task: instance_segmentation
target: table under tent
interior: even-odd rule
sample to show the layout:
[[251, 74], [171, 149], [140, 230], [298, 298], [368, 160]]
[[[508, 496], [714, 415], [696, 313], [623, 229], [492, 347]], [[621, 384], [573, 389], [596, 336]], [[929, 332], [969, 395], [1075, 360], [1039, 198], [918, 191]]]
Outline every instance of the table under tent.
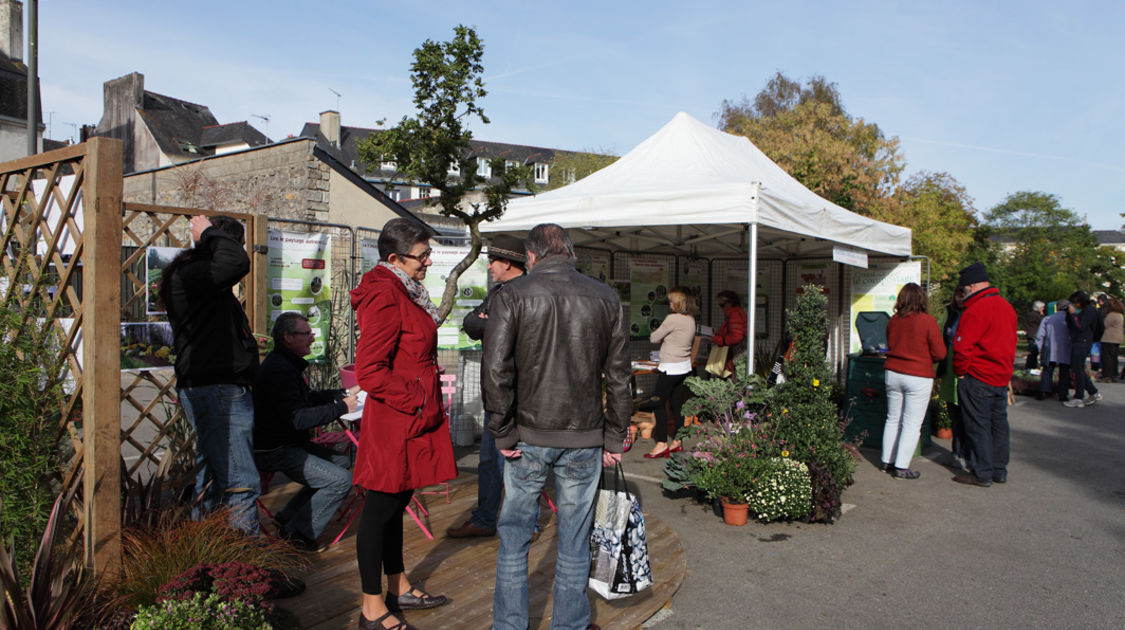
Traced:
[[[748, 361], [753, 365], [756, 346], [772, 350], [782, 341], [784, 310], [793, 304], [802, 286], [810, 281], [826, 287], [829, 299], [828, 356], [838, 374], [845, 371], [852, 319], [850, 296], [852, 266], [835, 262], [833, 257], [855, 262], [902, 261], [911, 258], [911, 230], [855, 214], [816, 195], [770, 160], [746, 138], [721, 132], [681, 111], [661, 129], [611, 165], [573, 184], [531, 197], [513, 200], [501, 219], [480, 226], [485, 233], [508, 233], [522, 237], [536, 224], [548, 222], [567, 227], [581, 262], [600, 255], [610, 259], [607, 281], [618, 286], [631, 311], [631, 321], [647, 321], [636, 312], [642, 299], [628, 300], [628, 284], [636, 282], [638, 268], [663, 260], [672, 284], [697, 285], [684, 279], [693, 266], [706, 268], [706, 280], [700, 288], [701, 322], [718, 328], [724, 316], [713, 303], [719, 290], [732, 289], [743, 296], [748, 319]], [[633, 326], [633, 358], [646, 357], [656, 346], [647, 343], [648, 328]], [[659, 324], [659, 313], [650, 310], [652, 324]]]

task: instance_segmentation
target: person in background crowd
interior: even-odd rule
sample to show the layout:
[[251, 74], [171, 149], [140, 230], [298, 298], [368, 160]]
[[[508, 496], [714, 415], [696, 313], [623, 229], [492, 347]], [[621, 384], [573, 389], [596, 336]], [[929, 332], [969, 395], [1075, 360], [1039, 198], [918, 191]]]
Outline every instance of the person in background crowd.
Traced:
[[885, 366], [886, 397], [888, 409], [882, 443], [882, 468], [898, 479], [917, 479], [921, 474], [911, 469], [910, 464], [920, 436], [920, 430], [929, 405], [934, 376], [934, 363], [945, 358], [946, 350], [936, 320], [928, 312], [928, 300], [926, 294], [918, 284], [911, 282], [904, 286], [897, 297], [894, 314], [887, 324], [888, 351]]
[[275, 345], [258, 370], [253, 393], [255, 418], [254, 438], [255, 460], [260, 472], [279, 471], [303, 486], [274, 518], [281, 524], [281, 535], [303, 551], [316, 551], [320, 549], [317, 538], [353, 488], [348, 456], [312, 441], [311, 429], [333, 422], [342, 415], [356, 410], [358, 386], [349, 391], [339, 389], [311, 390], [303, 374], [309, 363], [303, 358], [309, 354], [315, 336], [306, 318], [296, 312], [286, 312], [279, 316], [272, 330]]
[[1045, 314], [1045, 304], [1042, 300], [1037, 300], [1032, 303], [1031, 310], [1028, 314], [1026, 319], [1025, 336], [1028, 346], [1028, 353], [1024, 368], [1029, 371], [1040, 367], [1040, 354], [1041, 350], [1036, 341], [1036, 335]]
[[1125, 315], [1125, 305], [1116, 298], [1108, 298], [1105, 309], [1104, 330], [1100, 340], [1101, 344], [1103, 382], [1116, 382], [1119, 377], [1118, 353], [1123, 339], [1123, 315]]
[[[388, 221], [378, 239], [380, 260], [351, 293], [351, 304], [356, 313], [360, 334], [356, 352], [356, 373], [359, 386], [367, 392], [354, 471], [354, 482], [367, 490], [356, 539], [356, 551], [363, 592], [359, 629], [410, 628], [392, 613], [403, 610], [432, 608], [450, 603], [445, 595], [432, 595], [414, 587], [403, 569], [403, 515], [415, 489], [447, 481], [457, 476], [449, 427], [442, 403], [437, 361], [437, 310], [422, 283], [432, 262], [427, 230], [405, 217]], [[380, 570], [387, 575], [387, 594], [383, 597]]]
[[[1074, 375], [1074, 397], [1063, 404], [1067, 407], [1080, 408], [1094, 404], [1102, 398], [1086, 369], [1086, 361], [1095, 338], [1095, 331], [1100, 325], [1099, 316], [1093, 302], [1086, 292], [1076, 291], [1069, 296], [1070, 305], [1068, 309], [1067, 324], [1070, 332], [1071, 348], [1070, 368]], [[1088, 395], [1083, 398], [1083, 391]]]
[[[503, 460], [487, 427], [490, 418], [486, 411], [485, 416], [485, 429], [482, 433], [478, 467], [478, 504], [468, 520], [458, 526], [451, 527], [446, 530], [447, 537], [458, 538], [484, 536], [495, 536], [497, 517], [501, 502], [503, 479]], [[498, 235], [492, 239], [487, 251], [489, 272], [493, 285], [484, 301], [465, 317], [462, 327], [471, 339], [482, 341], [484, 337], [491, 302], [503, 289], [507, 282], [525, 274], [526, 256], [523, 242], [518, 238], [507, 235]]]
[[946, 351], [945, 359], [937, 366], [937, 376], [940, 380], [939, 397], [945, 405], [950, 418], [953, 437], [951, 441], [951, 466], [960, 470], [966, 469], [968, 452], [963, 418], [957, 395], [957, 379], [953, 369], [953, 357], [952, 348], [960, 316], [964, 308], [965, 288], [958, 285], [954, 290], [951, 300], [946, 306], [946, 315], [942, 329], [942, 336]]
[[1013, 374], [1017, 339], [1017, 317], [1013, 308], [989, 282], [988, 270], [978, 261], [960, 271], [960, 284], [966, 287], [965, 309], [961, 317], [954, 342], [954, 370], [958, 377], [958, 395], [965, 424], [971, 472], [954, 476], [954, 482], [984, 487], [1007, 482], [1007, 465], [1009, 461], [1010, 433], [1007, 415], [1009, 385]]
[[726, 370], [733, 372], [735, 367], [734, 360], [738, 351], [745, 347], [748, 320], [746, 312], [740, 305], [740, 299], [737, 293], [727, 290], [719, 292], [717, 296], [717, 304], [724, 314], [725, 318], [722, 324], [712, 337], [711, 343], [716, 346], [725, 346], [730, 348], [727, 355]]
[[684, 400], [684, 381], [691, 373], [691, 348], [695, 337], [696, 323], [695, 318], [699, 310], [691, 290], [683, 286], [672, 287], [668, 294], [670, 313], [658, 328], [650, 334], [650, 343], [661, 343], [658, 373], [653, 398], [656, 403], [654, 437], [655, 443], [651, 452], [644, 454], [645, 458], [669, 457], [671, 453], [683, 451], [681, 442], [672, 435], [673, 440], [668, 441], [668, 417], [674, 417], [676, 430], [683, 426], [684, 418], [681, 411]]
[[[1070, 337], [1066, 322], [1070, 303], [1066, 300], [1058, 300], [1056, 304], [1056, 312], [1043, 319], [1036, 335], [1036, 340], [1039, 347], [1042, 366], [1039, 391], [1036, 396], [1039, 401], [1056, 393], [1059, 401], [1063, 402], [1067, 401], [1070, 381], [1070, 372], [1069, 368], [1071, 351]], [[1057, 386], [1052, 385], [1053, 373], [1057, 366], [1060, 373]]]
[[619, 464], [632, 411], [627, 325], [616, 290], [575, 270], [573, 245], [565, 230], [556, 224], [537, 224], [525, 240], [530, 274], [511, 282], [491, 305], [481, 370], [485, 407], [492, 416], [489, 427], [505, 460], [505, 494], [498, 525], [500, 542], [496, 563], [492, 629], [497, 630], [526, 630], [529, 626], [528, 554], [540, 496], [549, 474], [553, 474], [557, 498], [558, 547], [555, 563], [551, 628], [571, 630], [590, 628], [591, 609], [587, 592], [591, 556], [590, 543], [597, 490], [603, 466]]
[[196, 463], [200, 466], [196, 481], [196, 493], [204, 492], [201, 506], [208, 511], [221, 504], [230, 506], [229, 525], [250, 535], [258, 535], [259, 521], [255, 502], [260, 494], [260, 479], [253, 453], [254, 410], [251, 389], [259, 363], [258, 347], [242, 305], [231, 289], [250, 271], [250, 260], [245, 248], [244, 228], [238, 220], [223, 215], [207, 216], [193, 216], [190, 221], [193, 248], [178, 255], [164, 271], [160, 290], [174, 336], [178, 398], [196, 433]]

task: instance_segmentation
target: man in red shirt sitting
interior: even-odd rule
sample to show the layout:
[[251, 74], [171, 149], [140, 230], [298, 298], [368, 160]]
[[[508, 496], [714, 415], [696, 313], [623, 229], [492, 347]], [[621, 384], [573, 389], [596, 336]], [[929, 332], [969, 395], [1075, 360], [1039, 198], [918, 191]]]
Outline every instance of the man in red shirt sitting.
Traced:
[[1017, 339], [1017, 317], [1014, 309], [989, 282], [987, 270], [982, 263], [976, 262], [960, 271], [960, 283], [966, 289], [965, 308], [960, 320], [953, 346], [953, 367], [958, 379], [958, 393], [965, 425], [966, 437], [970, 447], [969, 457], [970, 473], [954, 476], [955, 482], [983, 487], [1006, 482], [1009, 457], [1009, 426], [1007, 416], [1008, 387], [1013, 374]]

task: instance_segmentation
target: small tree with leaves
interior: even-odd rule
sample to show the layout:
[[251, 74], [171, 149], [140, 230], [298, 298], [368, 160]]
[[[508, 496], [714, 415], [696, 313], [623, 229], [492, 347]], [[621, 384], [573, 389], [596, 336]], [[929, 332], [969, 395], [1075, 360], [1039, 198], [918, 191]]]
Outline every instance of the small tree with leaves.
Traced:
[[[504, 159], [498, 157], [490, 161], [493, 177], [487, 181], [479, 175], [470, 148], [472, 133], [466, 126], [466, 121], [476, 116], [484, 124], [490, 123], [478, 101], [487, 95], [482, 78], [483, 43], [473, 28], [460, 25], [454, 29], [454, 38], [446, 42], [427, 40], [415, 51], [411, 72], [416, 112], [413, 117], [405, 117], [394, 127], [374, 133], [356, 143], [358, 154], [371, 170], [377, 164], [393, 162], [398, 173], [413, 181], [426, 184], [441, 192], [437, 200], [442, 215], [459, 218], [467, 227], [471, 238], [470, 252], [452, 269], [438, 311], [443, 320], [451, 311], [459, 277], [479, 257], [482, 241], [479, 229], [481, 223], [499, 218], [505, 210], [511, 190], [521, 183], [530, 190], [531, 168], [526, 166], [507, 167]], [[467, 210], [462, 202], [466, 194], [479, 188], [483, 191], [484, 203], [471, 203]]]
[[[827, 337], [827, 297], [820, 286], [805, 285], [795, 307], [787, 310], [787, 321], [794, 345], [792, 358], [785, 362], [785, 381], [770, 390], [770, 424], [775, 438], [792, 445], [792, 457], [809, 465], [823, 464], [839, 489], [852, 483], [856, 462], [844, 443], [844, 432], [836, 406], [832, 399], [832, 373], [826, 357], [825, 344]], [[814, 497], [824, 489], [823, 479], [819, 488], [814, 474]], [[835, 498], [838, 506], [838, 489]]]

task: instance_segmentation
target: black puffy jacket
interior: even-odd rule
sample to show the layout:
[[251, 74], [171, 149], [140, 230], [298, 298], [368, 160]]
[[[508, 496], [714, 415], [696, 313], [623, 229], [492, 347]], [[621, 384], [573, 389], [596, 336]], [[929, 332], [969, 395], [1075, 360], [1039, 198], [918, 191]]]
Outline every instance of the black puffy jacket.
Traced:
[[231, 290], [250, 270], [250, 261], [245, 249], [235, 238], [215, 227], [208, 227], [201, 235], [195, 249], [193, 261], [182, 264], [175, 260], [166, 273], [164, 299], [172, 330], [177, 357], [175, 368], [178, 388], [218, 384], [252, 385], [259, 361], [257, 344], [252, 334], [244, 309]]
[[612, 288], [578, 272], [565, 257], [551, 256], [540, 259], [528, 275], [512, 280], [491, 301], [482, 360], [482, 385], [486, 409], [493, 415], [488, 427], [500, 449], [511, 449], [519, 441], [536, 446], [563, 448], [599, 447], [620, 454], [633, 407], [628, 389], [631, 375], [626, 324], [619, 298]]

